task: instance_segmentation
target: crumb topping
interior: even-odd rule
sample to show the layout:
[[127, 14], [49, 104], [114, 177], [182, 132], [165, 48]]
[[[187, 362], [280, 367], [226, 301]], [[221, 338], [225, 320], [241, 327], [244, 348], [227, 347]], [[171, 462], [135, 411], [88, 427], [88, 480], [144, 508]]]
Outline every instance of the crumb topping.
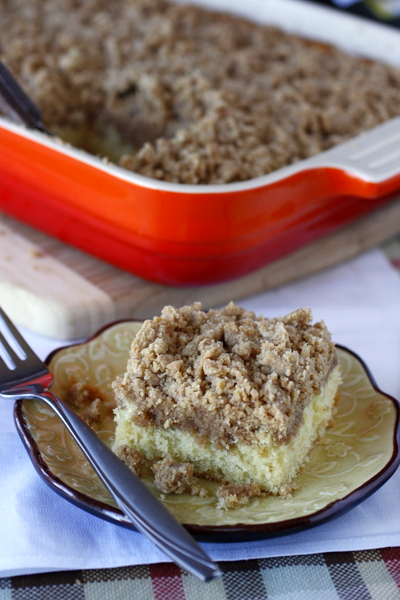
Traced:
[[179, 463], [175, 461], [170, 457], [166, 457], [153, 463], [151, 469], [154, 474], [154, 482], [157, 488], [163, 493], [167, 494], [174, 493], [178, 494], [189, 493], [193, 496], [208, 497], [208, 491], [194, 479], [194, 466], [190, 463]]
[[245, 505], [254, 497], [262, 497], [266, 495], [260, 488], [260, 487], [254, 484], [246, 484], [230, 483], [217, 488], [216, 495], [218, 499], [218, 507], [226, 509], [235, 509], [240, 508]]
[[113, 383], [118, 406], [130, 405], [136, 407], [133, 419], [138, 426], [153, 425], [166, 428], [181, 428], [198, 434], [201, 438], [221, 447], [228, 447], [237, 442], [253, 443], [260, 431], [270, 432], [277, 441], [286, 441], [296, 433], [305, 407], [314, 393], [318, 393], [324, 385], [336, 359], [335, 348], [323, 321], [313, 324], [311, 310], [304, 308], [297, 310], [284, 317], [269, 319], [245, 310], [232, 303], [221, 309], [203, 312], [199, 303], [177, 309], [170, 306], [165, 307], [160, 316], [145, 322], [133, 341], [125, 375]]
[[116, 453], [119, 458], [140, 478], [143, 474], [144, 470], [147, 465], [147, 461], [143, 454], [137, 450], [133, 448], [126, 445], [122, 445], [116, 449]]
[[151, 468], [154, 474], [154, 481], [157, 488], [164, 493], [175, 493], [180, 494], [190, 489], [191, 484], [194, 473], [194, 467], [189, 463], [176, 463], [170, 456], [156, 462], [154, 462]]
[[87, 0], [80, 2], [73, 0], [0, 0], [0, 7], [0, 56], [41, 109], [46, 126], [62, 137], [69, 130], [70, 142], [96, 154], [102, 154], [125, 168], [156, 179], [191, 184], [226, 183], [254, 178], [323, 151], [400, 113], [400, 70], [389, 65], [347, 54], [331, 46], [309, 41], [269, 26], [262, 26], [228, 14], [220, 14], [197, 7], [171, 3], [164, 0]]
[[66, 391], [65, 398], [66, 402], [76, 409], [81, 417], [91, 428], [96, 429], [101, 426], [102, 422], [106, 415], [110, 415], [111, 410], [97, 388], [89, 385], [85, 382], [72, 382]]

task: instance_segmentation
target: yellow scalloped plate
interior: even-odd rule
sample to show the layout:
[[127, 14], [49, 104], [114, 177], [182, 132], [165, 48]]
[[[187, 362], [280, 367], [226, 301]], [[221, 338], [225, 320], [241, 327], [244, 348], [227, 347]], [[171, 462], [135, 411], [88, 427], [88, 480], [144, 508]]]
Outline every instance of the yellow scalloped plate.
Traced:
[[[210, 492], [208, 498], [186, 495], [161, 495], [149, 480], [147, 485], [158, 495], [180, 522], [193, 532], [201, 536], [220, 541], [282, 534], [320, 523], [351, 508], [374, 492], [394, 473], [399, 463], [399, 410], [397, 401], [379, 390], [363, 362], [352, 352], [342, 347], [337, 347], [344, 380], [334, 425], [329, 429], [324, 441], [313, 449], [306, 467], [297, 478], [298, 490], [288, 499], [271, 496], [264, 498], [254, 498], [244, 507], [234, 510], [224, 510], [217, 507], [213, 490], [215, 483], [203, 482]], [[105, 519], [130, 526], [65, 428], [53, 411], [40, 402], [23, 400], [16, 403], [15, 418], [18, 430], [37, 470], [50, 486], [73, 503]], [[110, 383], [125, 370], [130, 344], [142, 323], [129, 321], [108, 326], [88, 342], [54, 351], [47, 361], [54, 375], [53, 391], [63, 399], [71, 380], [80, 381], [98, 388], [111, 409], [114, 401]], [[111, 412], [104, 420], [98, 433], [108, 445], [113, 441], [114, 424]]]

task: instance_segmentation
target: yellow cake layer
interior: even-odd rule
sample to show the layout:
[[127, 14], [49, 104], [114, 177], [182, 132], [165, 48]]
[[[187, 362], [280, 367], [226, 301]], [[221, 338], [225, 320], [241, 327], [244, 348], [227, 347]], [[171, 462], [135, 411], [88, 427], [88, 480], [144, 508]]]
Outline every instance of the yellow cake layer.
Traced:
[[270, 434], [263, 431], [258, 432], [258, 442], [251, 444], [238, 443], [229, 448], [219, 448], [212, 444], [200, 441], [199, 437], [185, 430], [150, 426], [136, 426], [132, 420], [135, 409], [134, 405], [117, 409], [115, 415], [116, 425], [116, 435], [114, 449], [124, 445], [134, 448], [144, 454], [148, 459], [154, 461], [170, 455], [176, 462], [189, 462], [194, 466], [196, 474], [211, 479], [257, 485], [264, 491], [275, 494], [284, 493], [284, 487], [289, 485], [305, 462], [311, 450], [320, 437], [324, 435], [326, 428], [332, 420], [336, 396], [341, 382], [340, 367], [336, 366], [332, 371], [322, 392], [314, 395], [304, 411], [302, 421], [295, 436], [287, 443], [276, 443]]

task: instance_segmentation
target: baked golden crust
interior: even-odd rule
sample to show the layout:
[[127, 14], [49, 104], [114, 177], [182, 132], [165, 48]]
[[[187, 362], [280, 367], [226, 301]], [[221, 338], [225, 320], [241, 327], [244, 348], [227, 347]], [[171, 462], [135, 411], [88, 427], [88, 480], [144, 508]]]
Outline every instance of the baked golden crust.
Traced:
[[323, 321], [312, 325], [310, 309], [300, 309], [282, 318], [266, 319], [231, 303], [219, 310], [202, 311], [200, 302], [180, 308], [165, 307], [159, 317], [146, 321], [132, 343], [130, 356], [125, 374], [113, 384], [119, 408], [130, 406], [133, 410], [132, 420], [141, 427], [152, 425], [166, 429], [177, 428], [189, 431], [219, 447], [228, 447], [239, 442], [250, 444], [256, 441], [260, 431], [270, 433], [276, 441], [286, 442], [296, 433], [305, 408], [313, 395], [321, 390], [326, 382], [335, 360], [335, 349]]
[[126, 168], [153, 178], [191, 184], [224, 183], [251, 179], [325, 150], [400, 113], [400, 71], [390, 66], [346, 54], [337, 49], [231, 16], [208, 11], [194, 6], [178, 5], [161, 0], [88, 0], [80, 3], [73, 0], [0, 0], [0, 57], [14, 73], [41, 109], [47, 126], [66, 140], [96, 154], [103, 154]]

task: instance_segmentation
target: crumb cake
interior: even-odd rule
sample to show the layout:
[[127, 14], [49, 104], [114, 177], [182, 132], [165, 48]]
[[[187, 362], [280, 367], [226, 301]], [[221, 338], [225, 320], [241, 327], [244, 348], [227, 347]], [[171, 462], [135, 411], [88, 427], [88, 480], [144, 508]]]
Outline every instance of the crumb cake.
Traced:
[[127, 169], [155, 179], [188, 184], [219, 184], [252, 179], [321, 152], [400, 114], [400, 70], [391, 65], [349, 54], [329, 45], [311, 41], [273, 27], [254, 23], [237, 16], [161, 0], [93, 0], [82, 2], [71, 0], [0, 0], [0, 57], [41, 109], [46, 126], [64, 140], [95, 154], [99, 154]]
[[163, 492], [205, 493], [196, 477], [221, 483], [217, 493], [220, 506], [227, 508], [241, 506], [251, 497], [269, 494], [288, 496], [293, 488], [295, 477], [306, 461], [312, 448], [323, 436], [333, 417], [341, 376], [334, 345], [324, 322], [312, 323], [311, 310], [302, 308], [284, 317], [268, 319], [245, 310], [232, 303], [219, 310], [202, 311], [200, 302], [177, 309], [167, 305], [160, 315], [145, 322], [133, 341], [125, 373], [113, 383], [117, 407], [115, 411], [116, 431], [114, 451], [135, 470], [137, 465], [148, 464], [154, 473], [156, 485]]

